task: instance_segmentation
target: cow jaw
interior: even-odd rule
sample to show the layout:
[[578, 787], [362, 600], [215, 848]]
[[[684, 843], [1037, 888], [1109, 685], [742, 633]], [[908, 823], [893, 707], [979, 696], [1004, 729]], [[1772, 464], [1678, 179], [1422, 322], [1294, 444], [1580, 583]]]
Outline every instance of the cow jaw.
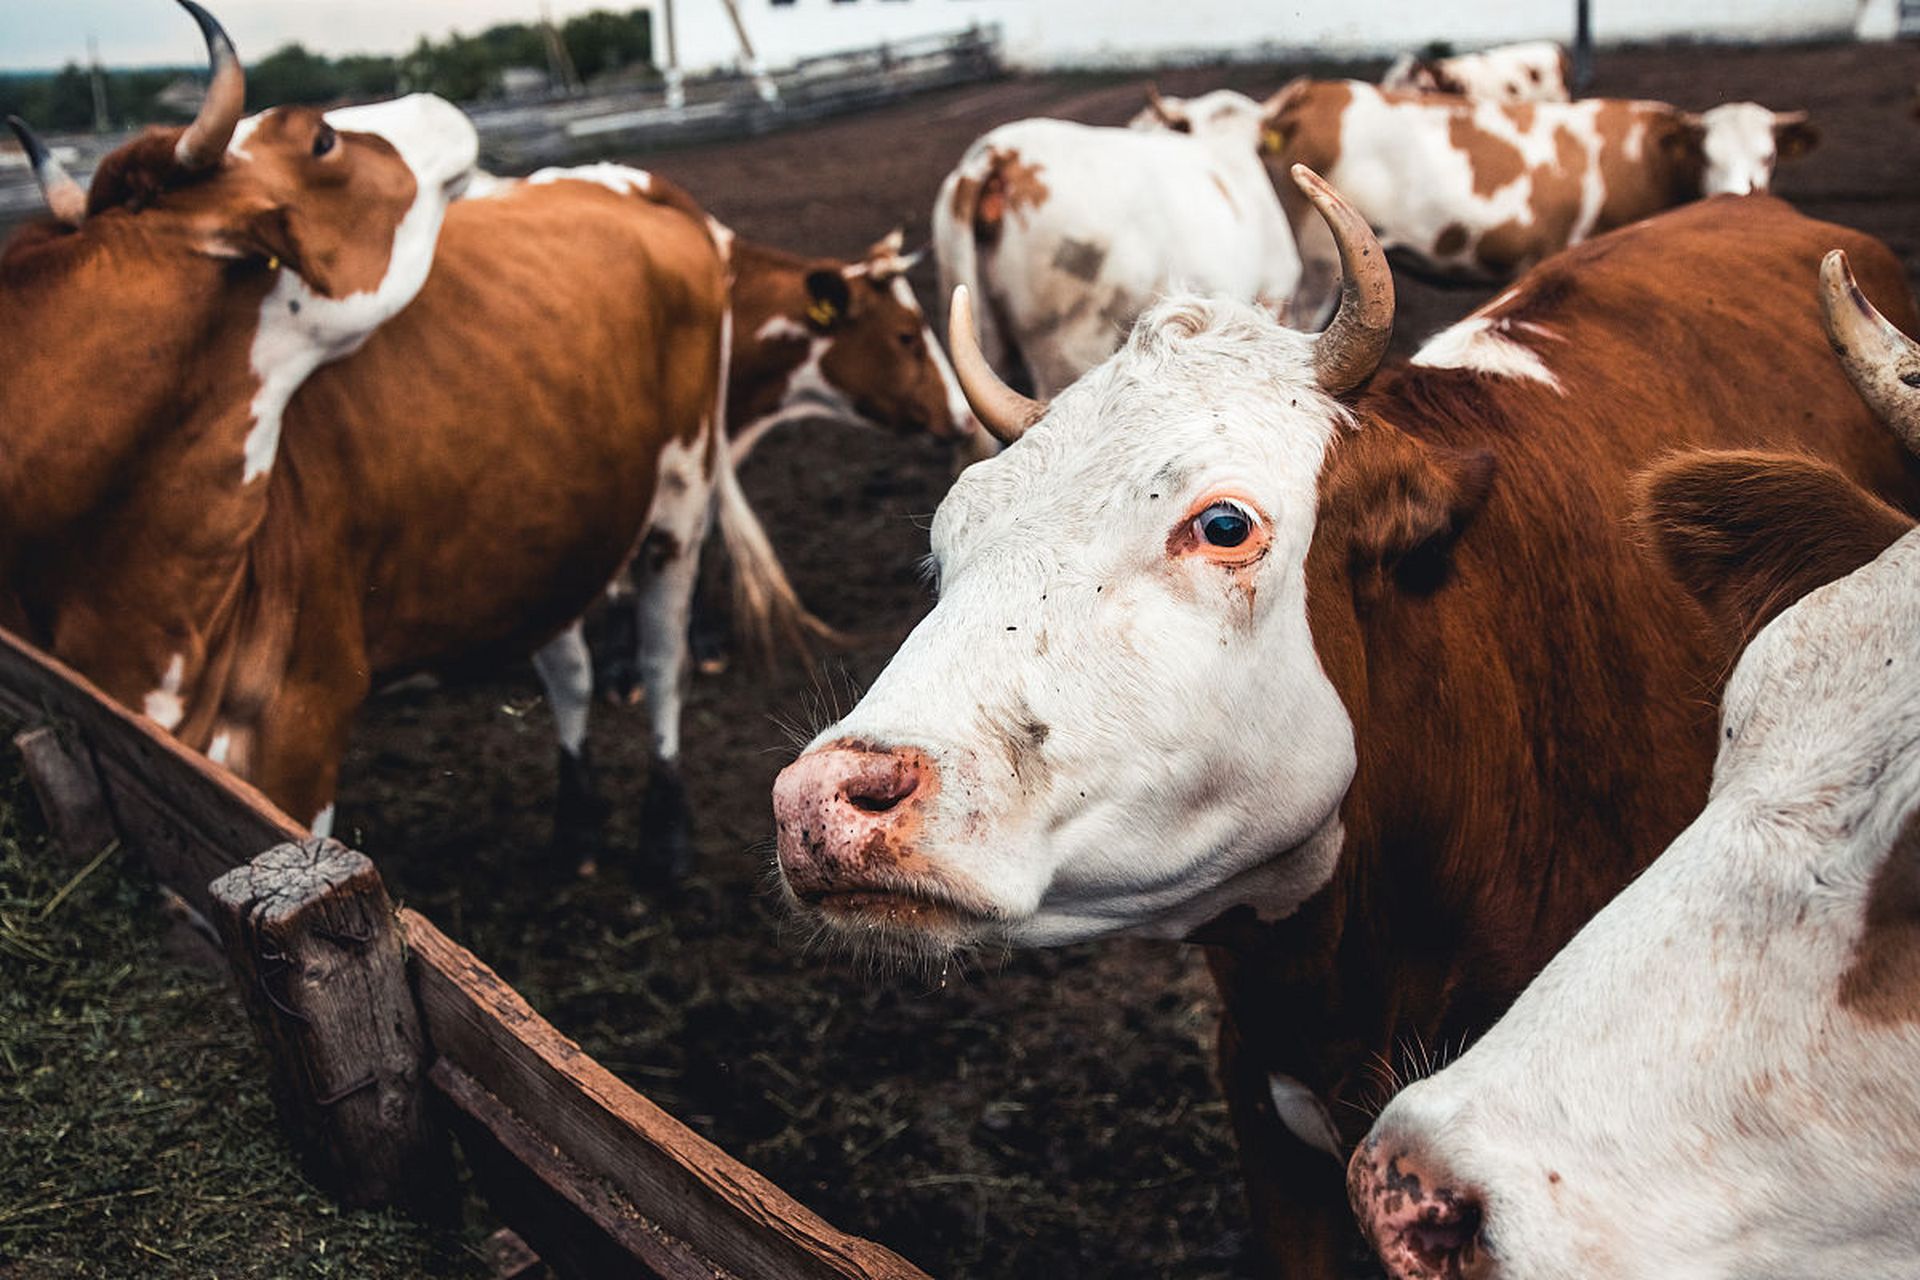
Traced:
[[[1356, 766], [1351, 720], [1319, 663], [1307, 620], [1305, 567], [1322, 461], [1345, 412], [1315, 389], [1310, 343], [1248, 305], [1191, 299], [1166, 302], [1143, 316], [1126, 348], [1058, 397], [1047, 417], [1007, 452], [967, 471], [936, 514], [932, 543], [942, 597], [851, 714], [822, 733], [775, 787], [781, 867], [793, 895], [836, 927], [936, 949], [979, 940], [1044, 946], [1126, 931], [1179, 936], [1239, 902], [1283, 916], [1328, 880], [1340, 845], [1337, 811]], [[1195, 515], [1219, 494], [1235, 495], [1262, 523], [1266, 552], [1248, 565], [1227, 566], [1185, 549]], [[922, 763], [915, 781], [848, 782], [909, 754]], [[913, 900], [963, 907], [926, 930], [900, 905]], [[863, 891], [888, 894], [885, 911], [864, 910]]]

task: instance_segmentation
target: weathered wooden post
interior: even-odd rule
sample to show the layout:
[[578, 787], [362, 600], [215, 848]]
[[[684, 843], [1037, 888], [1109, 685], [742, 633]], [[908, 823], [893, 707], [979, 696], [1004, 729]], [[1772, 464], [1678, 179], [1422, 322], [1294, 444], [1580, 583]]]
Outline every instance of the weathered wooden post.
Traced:
[[81, 861], [97, 856], [117, 834], [94, 762], [85, 744], [47, 724], [19, 732], [12, 740], [22, 759], [24, 769], [55, 842], [69, 859]]
[[382, 880], [367, 857], [328, 838], [279, 845], [215, 880], [210, 888], [217, 926], [256, 1032], [270, 1059], [275, 1100], [312, 1179], [343, 1202], [356, 1206], [401, 1205], [430, 1216], [450, 1210], [455, 1201], [446, 1135], [430, 1111], [425, 1087], [429, 1055], [406, 974], [402, 944]]

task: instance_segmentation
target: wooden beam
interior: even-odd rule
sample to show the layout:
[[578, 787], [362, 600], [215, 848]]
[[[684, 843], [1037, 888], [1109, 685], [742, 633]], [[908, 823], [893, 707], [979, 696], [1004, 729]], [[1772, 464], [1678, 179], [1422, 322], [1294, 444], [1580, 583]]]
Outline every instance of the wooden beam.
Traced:
[[86, 745], [71, 734], [64, 735], [51, 725], [41, 725], [16, 734], [12, 742], [21, 755], [26, 774], [54, 840], [70, 860], [81, 863], [96, 856], [117, 835], [98, 774]]
[[[434, 1051], [586, 1175], [611, 1187], [658, 1232], [690, 1248], [707, 1266], [744, 1277], [778, 1276], [785, 1280], [928, 1280], [925, 1273], [878, 1244], [838, 1231], [763, 1177], [690, 1130], [615, 1077], [539, 1016], [511, 987], [417, 912], [402, 909], [398, 916], [413, 962], [420, 1007]], [[508, 1205], [495, 1203], [495, 1209], [540, 1250], [536, 1230], [512, 1221]]]
[[403, 1205], [433, 1217], [457, 1203], [444, 1131], [431, 1123], [424, 1078], [428, 1060], [390, 899], [368, 858], [328, 838], [279, 845], [222, 876], [210, 887], [215, 916], [237, 984], [270, 1063], [275, 1102], [312, 1178], [350, 1206]]

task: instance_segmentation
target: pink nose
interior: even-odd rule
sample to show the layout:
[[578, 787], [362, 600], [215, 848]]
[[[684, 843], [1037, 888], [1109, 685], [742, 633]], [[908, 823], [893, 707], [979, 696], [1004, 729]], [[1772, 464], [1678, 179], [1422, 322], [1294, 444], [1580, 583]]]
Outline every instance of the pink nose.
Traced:
[[1394, 1280], [1465, 1280], [1478, 1274], [1485, 1252], [1480, 1239], [1486, 1214], [1478, 1193], [1453, 1186], [1445, 1169], [1404, 1149], [1388, 1151], [1376, 1137], [1360, 1144], [1348, 1166], [1348, 1195], [1363, 1232]]
[[884, 873], [910, 858], [922, 827], [927, 801], [937, 790], [938, 770], [925, 753], [913, 748], [870, 749], [856, 746], [830, 746], [805, 753], [780, 773], [773, 789], [779, 861], [790, 889], [803, 899], [884, 886]]

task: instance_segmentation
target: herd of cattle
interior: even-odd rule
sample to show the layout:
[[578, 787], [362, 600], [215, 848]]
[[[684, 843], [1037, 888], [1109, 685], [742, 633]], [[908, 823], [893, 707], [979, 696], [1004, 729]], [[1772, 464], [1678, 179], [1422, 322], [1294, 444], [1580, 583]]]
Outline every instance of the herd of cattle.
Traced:
[[[324, 831], [355, 708], [388, 681], [534, 655], [561, 737], [560, 831], [588, 851], [600, 812], [586, 741], [594, 677], [579, 618], [611, 594], [651, 719], [643, 853], [669, 877], [692, 855], [678, 732], [702, 542], [716, 524], [733, 560], [739, 612], [762, 631], [825, 629], [798, 601], [736, 481], [737, 463], [775, 425], [821, 412], [957, 438], [971, 455], [931, 528], [937, 603], [862, 699], [780, 775], [773, 796], [781, 879], [796, 908], [855, 941], [923, 955], [1142, 932], [1205, 943], [1223, 1003], [1220, 1060], [1268, 1274], [1333, 1278], [1363, 1235], [1397, 1278], [1910, 1275], [1920, 1233], [1920, 533], [1920, 313], [1888, 249], [1764, 195], [1773, 164], [1813, 143], [1805, 116], [1734, 103], [1697, 116], [1658, 103], [1567, 99], [1565, 55], [1549, 44], [1395, 67], [1388, 85], [1297, 80], [1262, 102], [1228, 92], [1150, 102], [1129, 129], [1022, 120], [981, 137], [938, 193], [934, 248], [953, 301], [950, 365], [909, 287], [897, 232], [851, 263], [747, 243], [657, 175], [605, 163], [502, 180], [478, 172], [471, 124], [439, 99], [243, 115], [244, 71], [216, 20], [184, 0], [206, 37], [214, 75], [199, 118], [112, 153], [82, 191], [17, 119], [52, 215], [14, 235], [1, 257], [0, 620]], [[1415, 270], [1513, 282], [1404, 362], [1385, 362], [1395, 314], [1390, 255]], [[1477, 1039], [1460, 1060], [1401, 1092], [1367, 1129], [1368, 1073], [1402, 1042]]]

